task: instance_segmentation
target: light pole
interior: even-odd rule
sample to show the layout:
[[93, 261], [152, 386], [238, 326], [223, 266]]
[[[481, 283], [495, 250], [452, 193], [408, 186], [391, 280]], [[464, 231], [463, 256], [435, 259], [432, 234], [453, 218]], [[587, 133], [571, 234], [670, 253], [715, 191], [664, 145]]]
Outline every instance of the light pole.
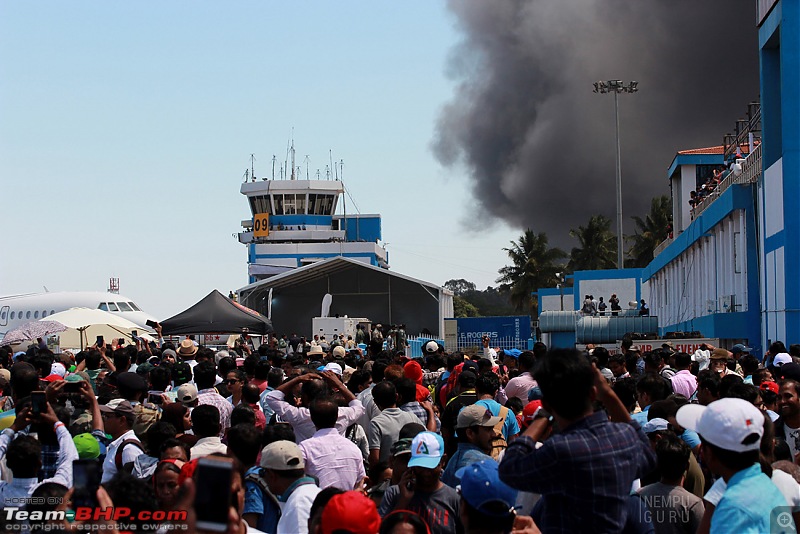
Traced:
[[617, 267], [620, 269], [624, 268], [623, 253], [623, 241], [622, 196], [621, 165], [618, 101], [618, 94], [623, 92], [628, 93], [633, 93], [637, 91], [638, 82], [632, 81], [627, 85], [619, 80], [610, 80], [608, 81], [599, 81], [594, 83], [594, 92], [603, 94], [608, 93], [614, 93], [615, 124], [616, 128], [616, 198], [617, 220]]

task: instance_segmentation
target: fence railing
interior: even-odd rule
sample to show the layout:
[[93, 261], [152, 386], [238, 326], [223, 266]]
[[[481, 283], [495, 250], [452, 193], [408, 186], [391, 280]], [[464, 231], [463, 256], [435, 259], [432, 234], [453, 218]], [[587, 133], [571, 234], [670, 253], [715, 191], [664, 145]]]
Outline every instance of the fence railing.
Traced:
[[699, 203], [695, 207], [693, 211], [693, 219], [699, 215], [728, 189], [732, 184], [748, 184], [756, 181], [762, 170], [761, 145], [760, 143], [744, 160], [741, 165], [742, 169], [738, 177], [734, 172], [729, 172], [727, 176], [720, 182], [716, 188]]

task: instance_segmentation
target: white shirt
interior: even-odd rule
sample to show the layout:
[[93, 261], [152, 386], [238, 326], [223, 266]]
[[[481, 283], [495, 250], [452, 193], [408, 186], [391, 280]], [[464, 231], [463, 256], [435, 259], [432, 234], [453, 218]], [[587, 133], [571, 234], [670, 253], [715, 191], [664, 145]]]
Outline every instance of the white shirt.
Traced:
[[344, 491], [353, 490], [356, 482], [365, 475], [363, 456], [358, 446], [343, 436], [335, 428], [319, 429], [311, 438], [305, 440], [299, 445], [305, 460], [305, 471], [307, 475], [317, 478], [321, 489], [333, 486]]
[[[131, 429], [113, 441], [109, 445], [105, 459], [103, 463], [103, 475], [100, 483], [104, 484], [113, 478], [118, 472], [115, 461], [117, 450], [123, 441], [131, 439], [138, 439], [133, 430]], [[122, 465], [124, 466], [135, 461], [137, 457], [143, 453], [142, 449], [131, 443], [123, 449], [122, 456]]]
[[484, 347], [483, 350], [483, 354], [485, 358], [489, 359], [492, 363], [494, 366], [496, 363], [497, 355], [496, 350], [490, 347]]
[[701, 371], [708, 368], [710, 363], [710, 351], [698, 349], [691, 357], [691, 361], [699, 363], [699, 370]]
[[322, 490], [313, 483], [309, 483], [297, 487], [291, 494], [285, 503], [279, 503], [281, 508], [281, 516], [277, 526], [276, 534], [308, 534], [308, 520], [310, 513], [310, 509], [316, 496]]
[[192, 460], [216, 453], [227, 454], [227, 446], [221, 443], [221, 439], [217, 436], [200, 438], [195, 445], [190, 450], [190, 457]]
[[[265, 399], [267, 404], [283, 421], [291, 424], [295, 432], [296, 440], [298, 444], [314, 435], [316, 428], [311, 419], [309, 409], [304, 407], [298, 408], [289, 404], [285, 401], [283, 392], [276, 390], [268, 393]], [[347, 407], [339, 407], [336, 429], [341, 434], [364, 413], [364, 407], [360, 401], [353, 399]]]

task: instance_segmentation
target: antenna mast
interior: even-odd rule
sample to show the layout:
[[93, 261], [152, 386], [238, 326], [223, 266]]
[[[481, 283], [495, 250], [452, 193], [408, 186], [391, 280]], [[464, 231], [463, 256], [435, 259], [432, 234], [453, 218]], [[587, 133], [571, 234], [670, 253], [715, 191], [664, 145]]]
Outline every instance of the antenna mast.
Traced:
[[276, 157], [277, 156], [273, 155], [272, 162], [272, 180], [275, 180], [275, 173]]
[[310, 179], [309, 174], [309, 161], [310, 157], [309, 155], [305, 155], [304, 159], [306, 164], [307, 178], [308, 181]]
[[250, 174], [252, 182], [255, 182], [256, 179], [254, 171], [254, 162], [256, 158], [255, 157], [253, 153], [250, 154], [251, 164]]
[[292, 169], [291, 180], [295, 180], [296, 179], [295, 168], [295, 151], [293, 139], [292, 140], [291, 147], [290, 152], [291, 150], [291, 157]]

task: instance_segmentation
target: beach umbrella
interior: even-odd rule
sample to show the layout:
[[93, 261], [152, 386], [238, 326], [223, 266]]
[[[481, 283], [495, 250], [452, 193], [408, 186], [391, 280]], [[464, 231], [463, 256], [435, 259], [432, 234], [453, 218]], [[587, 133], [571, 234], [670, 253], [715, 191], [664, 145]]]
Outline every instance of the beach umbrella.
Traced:
[[67, 330], [67, 326], [61, 323], [48, 318], [47, 320], [33, 321], [22, 325], [6, 333], [2, 340], [0, 345], [6, 345], [19, 343], [45, 337], [49, 335]]
[[76, 307], [48, 316], [48, 320], [56, 321], [64, 325], [68, 328], [76, 330], [80, 336], [80, 348], [90, 344], [88, 340], [93, 336], [107, 336], [110, 343], [111, 337], [118, 337], [118, 335], [131, 336], [131, 331], [140, 329], [139, 325], [115, 314], [98, 309]]

